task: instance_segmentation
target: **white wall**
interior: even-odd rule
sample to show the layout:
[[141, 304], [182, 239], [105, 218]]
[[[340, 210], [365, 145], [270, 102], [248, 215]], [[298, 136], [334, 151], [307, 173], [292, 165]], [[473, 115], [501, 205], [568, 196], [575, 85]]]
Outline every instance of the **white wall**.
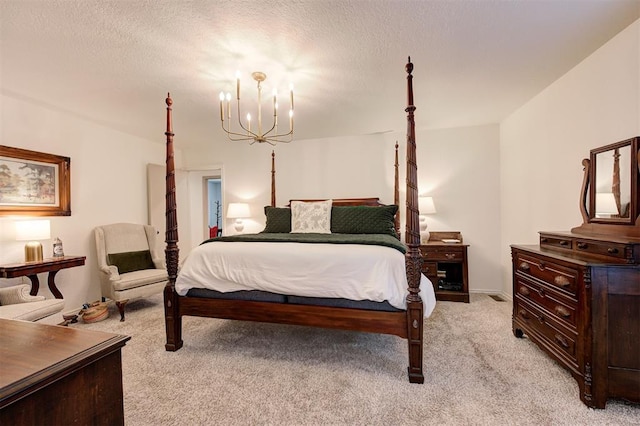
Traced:
[[[71, 217], [50, 217], [52, 237], [59, 236], [63, 242], [65, 254], [88, 256], [85, 266], [62, 270], [56, 276], [56, 283], [65, 298], [65, 310], [74, 310], [86, 302], [97, 300], [100, 296], [100, 292], [92, 230], [95, 226], [115, 222], [147, 223], [147, 197], [146, 166], [148, 162], [164, 163], [163, 122], [159, 122], [158, 143], [149, 142], [102, 126], [48, 106], [4, 95], [0, 99], [0, 131], [2, 144], [15, 147], [71, 157]], [[13, 241], [13, 218], [0, 216], [0, 264], [20, 262], [24, 259], [23, 242]], [[46, 284], [47, 274], [40, 274], [40, 293], [51, 297]], [[52, 241], [43, 241], [45, 257], [52, 257]], [[19, 283], [22, 279], [0, 280], [0, 286]], [[30, 283], [25, 277], [23, 282]]]
[[[431, 230], [460, 230], [470, 247], [470, 290], [510, 293], [510, 266], [509, 243], [536, 243], [538, 230], [566, 230], [579, 224], [578, 196], [582, 175], [580, 162], [592, 148], [640, 134], [640, 25], [638, 21], [500, 124], [458, 129], [421, 130], [418, 99], [417, 114], [419, 192], [434, 196], [438, 213], [427, 218]], [[72, 217], [51, 218], [53, 236], [60, 236], [67, 254], [87, 255], [86, 266], [61, 271], [56, 278], [70, 310], [100, 297], [92, 235], [94, 226], [119, 221], [148, 222], [146, 174], [147, 163], [165, 164], [163, 126], [160, 122], [158, 142], [142, 140], [45, 105], [3, 94], [0, 103], [2, 144], [71, 157]], [[283, 205], [291, 198], [378, 196], [387, 204], [393, 201], [393, 146], [396, 138], [401, 144], [400, 164], [404, 164], [405, 134], [375, 135], [299, 141], [276, 146], [278, 205]], [[264, 226], [263, 206], [270, 203], [271, 146], [217, 141], [185, 155], [184, 167], [191, 170], [206, 169], [214, 165], [224, 167], [224, 203], [249, 201], [253, 217], [245, 222], [245, 232], [259, 232]], [[0, 217], [0, 264], [22, 260], [23, 245], [11, 239], [12, 218]], [[189, 217], [195, 213], [179, 205], [178, 216]], [[45, 256], [51, 255], [51, 242], [45, 242]], [[180, 138], [180, 122], [175, 122], [176, 141]], [[0, 280], [0, 285], [7, 285], [17, 280]], [[233, 229], [229, 219], [224, 229]], [[42, 294], [49, 294], [44, 284]]]
[[[245, 223], [245, 233], [261, 231], [264, 227], [263, 206], [270, 204], [271, 150], [276, 151], [276, 197], [278, 205], [286, 205], [291, 198], [311, 198], [379, 197], [383, 203], [393, 203], [394, 155], [395, 140], [400, 142], [400, 161], [401, 213], [404, 218], [405, 166], [406, 134], [390, 134], [296, 141], [276, 147], [219, 141], [200, 151], [185, 153], [188, 169], [198, 169], [200, 164], [223, 164], [225, 173], [223, 178], [225, 210], [228, 202], [249, 202], [252, 215]], [[499, 133], [497, 124], [459, 129], [417, 130], [419, 192], [434, 196], [438, 213], [427, 218], [431, 230], [457, 230], [463, 233], [464, 241], [469, 244], [470, 287], [472, 291], [486, 291], [494, 293], [502, 291], [499, 264]], [[225, 222], [225, 233], [234, 232], [230, 219]], [[195, 198], [199, 197], [200, 189], [196, 189]]]
[[501, 252], [505, 291], [511, 295], [511, 281], [510, 244], [537, 244], [539, 231], [566, 231], [582, 223], [579, 207], [579, 195], [583, 174], [581, 160], [588, 157], [591, 149], [640, 135], [640, 21], [637, 21], [551, 85], [501, 123], [500, 132], [500, 161], [502, 236]]

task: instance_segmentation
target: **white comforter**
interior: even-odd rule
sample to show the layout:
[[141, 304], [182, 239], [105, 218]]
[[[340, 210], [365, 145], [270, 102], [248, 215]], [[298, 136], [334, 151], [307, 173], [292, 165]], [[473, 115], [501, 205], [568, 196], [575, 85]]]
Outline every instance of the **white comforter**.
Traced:
[[[400, 309], [406, 309], [407, 282], [404, 255], [393, 248], [371, 245], [339, 244], [312, 244], [281, 242], [215, 242], [201, 245], [194, 249], [186, 259], [178, 275], [175, 286], [178, 294], [185, 295], [190, 288], [204, 288], [225, 292], [244, 290], [260, 290], [280, 294], [313, 297], [325, 297], [358, 300], [387, 301], [393, 306]], [[435, 296], [431, 282], [422, 274], [421, 279], [421, 296], [424, 302], [424, 315], [429, 316], [435, 306]]]

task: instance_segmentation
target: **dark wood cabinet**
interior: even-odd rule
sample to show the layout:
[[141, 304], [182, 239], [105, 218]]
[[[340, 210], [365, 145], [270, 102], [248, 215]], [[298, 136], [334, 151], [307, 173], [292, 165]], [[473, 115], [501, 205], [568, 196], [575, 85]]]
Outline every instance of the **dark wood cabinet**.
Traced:
[[124, 425], [121, 349], [129, 339], [128, 336], [13, 320], [0, 319], [0, 412], [0, 425]]
[[[431, 232], [428, 241], [420, 246], [420, 252], [423, 259], [422, 272], [433, 284], [437, 300], [464, 302], [469, 303], [468, 274], [467, 251], [468, 245], [462, 243], [461, 232]], [[445, 242], [456, 240], [459, 242]]]
[[578, 234], [540, 232], [540, 245], [527, 246], [512, 245], [513, 277], [513, 333], [518, 337], [526, 336], [550, 356], [570, 371], [578, 383], [581, 400], [590, 407], [604, 408], [608, 398], [621, 398], [640, 403], [640, 272], [639, 257], [640, 243], [618, 238], [590, 237]]

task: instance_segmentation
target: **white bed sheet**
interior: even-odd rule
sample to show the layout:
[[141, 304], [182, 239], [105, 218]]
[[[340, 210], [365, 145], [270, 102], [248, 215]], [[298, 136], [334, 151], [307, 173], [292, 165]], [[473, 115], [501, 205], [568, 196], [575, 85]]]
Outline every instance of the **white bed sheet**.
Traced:
[[[244, 290], [260, 290], [279, 294], [312, 297], [325, 297], [358, 300], [387, 301], [393, 306], [400, 309], [406, 309], [407, 282], [404, 255], [393, 248], [371, 245], [337, 244], [314, 244], [279, 242], [215, 242], [200, 245], [190, 252], [181, 268], [175, 286], [178, 295], [185, 295], [190, 288], [204, 288], [225, 292]], [[421, 296], [423, 300], [425, 317], [430, 315], [435, 306], [435, 296], [430, 279], [421, 274]]]

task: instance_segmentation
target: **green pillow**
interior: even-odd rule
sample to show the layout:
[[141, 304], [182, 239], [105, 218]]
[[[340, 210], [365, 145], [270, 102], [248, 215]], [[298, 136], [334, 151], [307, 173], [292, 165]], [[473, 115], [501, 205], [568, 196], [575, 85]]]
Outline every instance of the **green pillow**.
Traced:
[[396, 213], [398, 209], [398, 205], [388, 205], [384, 206], [333, 206], [331, 214], [331, 233], [357, 234], [388, 234], [397, 237], [394, 219]]
[[120, 274], [141, 270], [150, 269], [156, 269], [149, 250], [143, 251], [127, 252], [108, 254], [108, 258], [109, 264], [117, 267]]
[[266, 233], [291, 233], [291, 208], [282, 208], [267, 206], [265, 206], [266, 224], [265, 229], [261, 232]]

